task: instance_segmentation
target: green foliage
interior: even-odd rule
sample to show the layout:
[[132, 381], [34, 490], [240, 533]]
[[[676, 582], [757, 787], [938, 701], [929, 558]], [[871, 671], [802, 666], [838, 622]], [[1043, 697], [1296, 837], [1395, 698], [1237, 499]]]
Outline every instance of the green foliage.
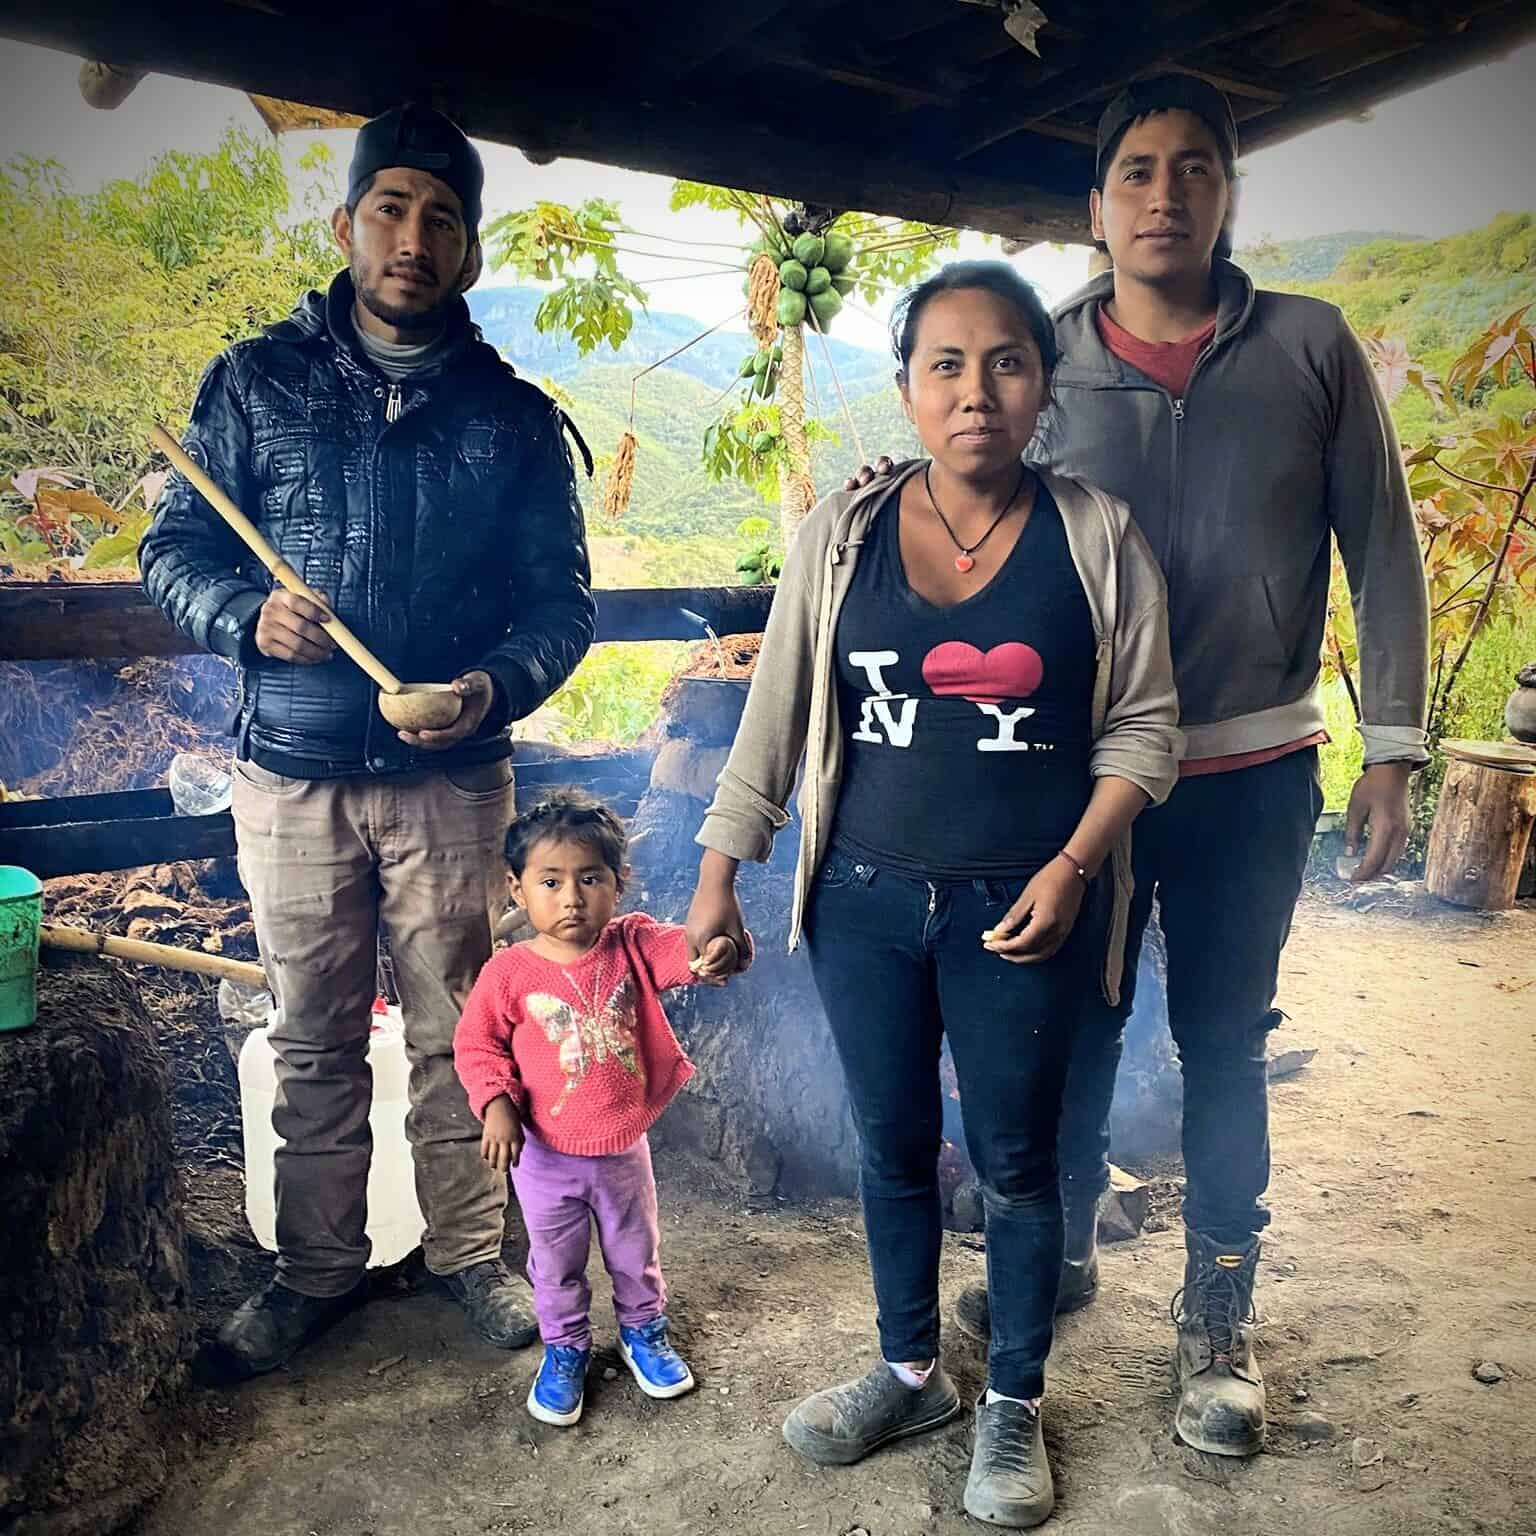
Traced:
[[[646, 307], [648, 294], [619, 271], [615, 241], [622, 228], [617, 204], [595, 197], [574, 209], [547, 201], [503, 215], [488, 223], [482, 236], [492, 267], [510, 267], [520, 276], [561, 283], [544, 298], [534, 319], [537, 330], [570, 333], [584, 356], [606, 341], [615, 352], [624, 344], [634, 323], [633, 306]], [[586, 259], [592, 266], [591, 274], [571, 270], [573, 264]]]
[[1319, 759], [1325, 811], [1343, 811], [1347, 806], [1351, 791], [1362, 770], [1364, 746], [1358, 731], [1353, 705], [1341, 681], [1336, 676], [1324, 686], [1322, 695], [1329, 741], [1319, 749]]
[[[98, 561], [125, 555], [120, 547], [144, 522], [125, 508], [151, 462], [146, 432], [157, 419], [178, 430], [209, 360], [224, 347], [287, 313], [303, 287], [324, 285], [339, 263], [316, 203], [294, 224], [277, 147], [231, 128], [213, 153], [161, 155], [137, 181], [112, 183], [93, 195], [75, 193], [58, 166], [33, 160], [15, 160], [0, 175], [0, 483], [0, 549], [15, 558], [37, 558], [40, 541], [51, 555], [77, 555], [115, 524], [114, 543]], [[16, 473], [36, 464], [58, 467], [70, 486], [106, 505], [63, 526], [33, 496], [16, 490]]]
[[765, 517], [754, 517], [743, 520], [736, 530], [736, 535], [743, 543], [743, 548], [735, 563], [735, 570], [742, 583], [748, 585], [774, 584], [782, 573], [783, 553], [775, 524]]
[[[1393, 236], [1336, 235], [1282, 244], [1263, 242], [1238, 252], [1238, 261], [1263, 285], [1314, 296], [1338, 305], [1356, 332], [1393, 338], [1432, 372], [1445, 377], [1466, 343], [1499, 316], [1536, 299], [1536, 212], [1503, 213], [1482, 227], [1436, 241]], [[1393, 402], [1393, 415], [1404, 441], [1418, 441], [1441, 415], [1425, 397], [1406, 392]], [[1464, 402], [1480, 426], [1489, 418], [1488, 399], [1500, 386], [1490, 378]], [[1536, 407], [1536, 391], [1520, 392], [1520, 411]]]
[[[752, 487], [769, 506], [778, 502], [780, 472], [788, 466], [788, 453], [782, 431], [782, 418], [779, 406], [749, 397], [729, 408], [705, 429], [702, 441], [702, 461], [705, 474], [714, 482], [736, 482]], [[839, 443], [838, 435], [820, 419], [808, 418], [804, 424], [807, 441], [812, 446]]]
[[610, 643], [593, 647], [564, 686], [540, 710], [552, 739], [567, 743], [608, 742], [625, 746], [635, 741], [657, 717], [662, 692], [689, 649], [687, 642]]

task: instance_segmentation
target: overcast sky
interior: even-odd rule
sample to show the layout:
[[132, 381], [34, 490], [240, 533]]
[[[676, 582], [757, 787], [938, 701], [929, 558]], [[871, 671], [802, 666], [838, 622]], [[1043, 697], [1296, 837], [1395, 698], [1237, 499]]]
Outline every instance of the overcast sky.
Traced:
[[[1280, 239], [1366, 228], [1439, 237], [1480, 225], [1502, 210], [1536, 208], [1536, 47], [1534, 43], [1491, 65], [1482, 66], [1381, 106], [1367, 120], [1336, 123], [1244, 159], [1239, 240], [1268, 235]], [[78, 59], [0, 40], [0, 162], [23, 154], [60, 161], [80, 191], [141, 172], [154, 155], [168, 148], [211, 149], [231, 120], [259, 133], [266, 131], [246, 98], [237, 92], [154, 75], [110, 114], [87, 108], [77, 90]], [[634, 228], [707, 240], [734, 239], [735, 223], [723, 215], [668, 213], [669, 180], [566, 159], [534, 168], [513, 148], [482, 144], [487, 166], [486, 207], [496, 213], [543, 198], [571, 203], [597, 194], [615, 199]], [[722, 319], [741, 303], [737, 276], [658, 283], [653, 289], [652, 307], [697, 315], [703, 325]], [[1087, 250], [1040, 247], [1015, 259], [1053, 301], [1071, 291], [1086, 273]], [[850, 313], [839, 320], [838, 333], [850, 342], [879, 345], [882, 333], [874, 317]], [[317, 136], [331, 144], [342, 166], [350, 153], [351, 133], [286, 135], [284, 148], [290, 162]], [[689, 270], [675, 263], [626, 258], [628, 269], [641, 282]]]

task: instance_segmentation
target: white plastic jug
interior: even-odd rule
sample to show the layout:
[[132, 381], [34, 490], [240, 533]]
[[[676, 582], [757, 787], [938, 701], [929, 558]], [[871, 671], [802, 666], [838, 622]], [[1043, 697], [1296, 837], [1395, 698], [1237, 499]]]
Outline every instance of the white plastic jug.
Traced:
[[[374, 1146], [367, 1188], [367, 1233], [372, 1245], [369, 1268], [396, 1264], [419, 1245], [425, 1224], [416, 1195], [413, 1163], [403, 1124], [408, 1106], [408, 1067], [400, 1009], [376, 1003], [371, 1024], [368, 1058], [374, 1079], [370, 1120]], [[265, 1027], [248, 1034], [239, 1057], [246, 1181], [246, 1212], [256, 1239], [267, 1250], [276, 1249], [274, 1156], [279, 1142], [271, 1121], [276, 1088], [275, 1055]]]

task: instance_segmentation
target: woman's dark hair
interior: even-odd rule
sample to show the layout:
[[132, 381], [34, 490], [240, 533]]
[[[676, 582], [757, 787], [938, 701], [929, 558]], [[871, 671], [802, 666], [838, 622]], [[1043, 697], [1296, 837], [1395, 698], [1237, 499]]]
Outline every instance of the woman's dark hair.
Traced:
[[1040, 355], [1047, 378], [1053, 373], [1058, 356], [1054, 327], [1049, 313], [1034, 286], [1004, 261], [970, 260], [951, 263], [904, 293], [893, 311], [890, 330], [892, 349], [902, 371], [906, 371], [914, 347], [921, 314], [930, 301], [941, 294], [969, 290], [987, 290], [1015, 308], [1025, 320]]
[[627, 835], [623, 822], [611, 808], [585, 791], [569, 788], [554, 790], [527, 811], [517, 816], [508, 827], [504, 845], [505, 858], [513, 874], [521, 879], [531, 850], [541, 841], [574, 842], [590, 847], [617, 878], [622, 879], [626, 860]]

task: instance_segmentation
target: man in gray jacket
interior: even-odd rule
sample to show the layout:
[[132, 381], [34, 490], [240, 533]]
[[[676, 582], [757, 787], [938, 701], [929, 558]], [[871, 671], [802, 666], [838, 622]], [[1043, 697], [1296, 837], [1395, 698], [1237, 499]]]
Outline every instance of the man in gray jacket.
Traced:
[[[1128, 502], [1168, 579], [1172, 655], [1187, 747], [1178, 788], [1137, 822], [1126, 987], [1117, 1011], [1095, 1008], [1079, 1027], [1059, 1142], [1067, 1236], [1059, 1310], [1085, 1305], [1096, 1293], [1095, 1217], [1107, 1180], [1108, 1114], [1141, 941], [1155, 894], [1166, 941], [1169, 1017], [1184, 1072], [1186, 1279], [1178, 1300], [1178, 1433], [1194, 1447], [1218, 1454], [1249, 1455], [1263, 1443], [1265, 1394], [1251, 1339], [1253, 1289], [1269, 1172], [1265, 1039], [1283, 1017], [1273, 1006], [1280, 962], [1321, 802], [1316, 749], [1327, 737], [1318, 683], [1334, 540], [1347, 572], [1359, 639], [1364, 770], [1351, 795], [1345, 842], [1355, 852], [1369, 834], [1357, 881], [1389, 870], [1407, 845], [1409, 776], [1426, 756], [1427, 601], [1421, 559], [1393, 425], [1366, 358], [1338, 309], [1308, 298], [1261, 291], [1228, 259], [1237, 133], [1226, 98], [1197, 78], [1172, 74], [1132, 85], [1100, 118], [1092, 227], [1115, 264], [1057, 311], [1060, 360], [1047, 454], [1053, 467], [1088, 479]], [[956, 1320], [973, 1332], [986, 1328], [985, 1293], [962, 1295]]]

